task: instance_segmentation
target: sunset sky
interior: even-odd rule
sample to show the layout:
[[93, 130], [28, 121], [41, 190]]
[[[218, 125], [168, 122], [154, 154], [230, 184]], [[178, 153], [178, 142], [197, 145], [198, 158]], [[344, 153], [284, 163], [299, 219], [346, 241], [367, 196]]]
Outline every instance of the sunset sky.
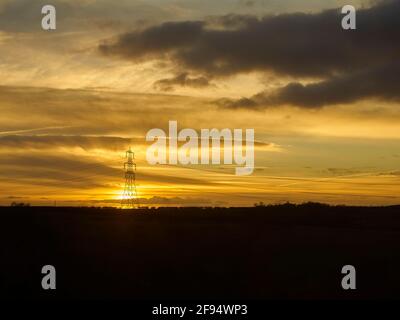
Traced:
[[[0, 205], [7, 205], [14, 201], [43, 205], [74, 205], [117, 206], [124, 186], [123, 166], [125, 151], [131, 146], [136, 155], [138, 192], [141, 204], [151, 206], [251, 206], [257, 202], [271, 203], [316, 201], [334, 204], [387, 205], [400, 203], [400, 1], [325, 0], [82, 0], [0, 0]], [[146, 160], [146, 133], [153, 128], [167, 129], [169, 120], [177, 120], [179, 129], [254, 128], [256, 141], [255, 168], [253, 175], [239, 177], [234, 174], [235, 165], [150, 166]], [[41, 6], [50, 3], [57, 8], [57, 28], [54, 32], [41, 30]], [[342, 30], [340, 7], [349, 3], [357, 8], [357, 30]]]

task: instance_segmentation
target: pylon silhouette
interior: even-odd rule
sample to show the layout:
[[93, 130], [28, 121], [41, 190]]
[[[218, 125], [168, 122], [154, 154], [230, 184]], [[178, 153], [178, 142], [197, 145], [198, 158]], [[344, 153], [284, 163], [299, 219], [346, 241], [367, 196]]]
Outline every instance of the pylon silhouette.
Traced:
[[127, 161], [124, 163], [125, 179], [125, 186], [124, 191], [121, 202], [121, 208], [139, 208], [139, 200], [137, 196], [136, 183], [136, 166], [134, 154], [135, 153], [131, 151], [131, 147], [126, 153], [126, 157]]

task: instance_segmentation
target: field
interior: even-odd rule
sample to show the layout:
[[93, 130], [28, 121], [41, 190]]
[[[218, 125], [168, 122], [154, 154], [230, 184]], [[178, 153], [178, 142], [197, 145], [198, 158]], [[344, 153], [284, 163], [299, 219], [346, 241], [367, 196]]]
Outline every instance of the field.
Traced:
[[[108, 208], [0, 207], [0, 261], [0, 284], [2, 298], [61, 299], [67, 298], [92, 299], [276, 299], [348, 299], [371, 298], [400, 298], [400, 207], [331, 207], [317, 204], [295, 205], [286, 205], [246, 208], [170, 208], [126, 210]], [[44, 291], [41, 287], [41, 267], [47, 264], [54, 265], [57, 273], [57, 289]], [[341, 268], [349, 264], [355, 266], [357, 271], [357, 290], [343, 290], [341, 286]]]

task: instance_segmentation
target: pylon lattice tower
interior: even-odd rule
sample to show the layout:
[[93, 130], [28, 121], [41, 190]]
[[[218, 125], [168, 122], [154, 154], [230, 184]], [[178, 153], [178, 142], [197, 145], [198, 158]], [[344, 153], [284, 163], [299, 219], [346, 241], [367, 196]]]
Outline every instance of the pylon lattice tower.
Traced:
[[136, 183], [136, 166], [134, 154], [135, 153], [131, 151], [131, 147], [126, 153], [126, 157], [127, 161], [124, 163], [125, 179], [125, 184], [123, 196], [121, 202], [121, 208], [139, 208], [139, 200], [137, 196]]

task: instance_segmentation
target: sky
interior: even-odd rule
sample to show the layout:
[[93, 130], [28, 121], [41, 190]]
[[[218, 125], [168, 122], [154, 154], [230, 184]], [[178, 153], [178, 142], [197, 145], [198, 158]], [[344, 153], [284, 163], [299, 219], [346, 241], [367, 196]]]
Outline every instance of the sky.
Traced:
[[[126, 150], [131, 146], [136, 155], [138, 196], [143, 206], [251, 206], [256, 203], [315, 202], [355, 205], [391, 205], [400, 203], [400, 86], [398, 81], [400, 44], [400, 1], [324, 0], [181, 0], [120, 0], [52, 0], [57, 12], [57, 30], [45, 31], [41, 28], [41, 8], [49, 1], [27, 0], [0, 0], [0, 205], [8, 205], [12, 202], [26, 202], [34, 205], [119, 206], [124, 186], [123, 164]], [[178, 129], [255, 129], [255, 170], [250, 176], [235, 176], [235, 165], [150, 165], [146, 160], [146, 133], [153, 128], [167, 129], [171, 120], [177, 120]], [[357, 10], [357, 29], [344, 31], [341, 26], [341, 6], [351, 3]]]

